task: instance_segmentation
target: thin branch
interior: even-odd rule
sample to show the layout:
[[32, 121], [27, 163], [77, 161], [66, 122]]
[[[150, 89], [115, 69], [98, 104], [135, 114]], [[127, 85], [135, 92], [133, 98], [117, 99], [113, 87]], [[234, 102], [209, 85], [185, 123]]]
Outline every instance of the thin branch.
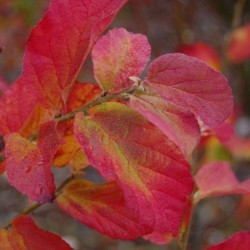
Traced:
[[4, 161], [5, 159], [5, 154], [3, 153], [1, 154], [0, 155], [0, 163]]
[[138, 87], [138, 85], [136, 84], [131, 87], [121, 92], [104, 96], [100, 96], [96, 99], [82, 107], [72, 112], [60, 117], [56, 119], [54, 119], [60, 123], [73, 119], [76, 115], [77, 114], [81, 112], [85, 113], [86, 112], [93, 107], [103, 103], [106, 102], [107, 102], [113, 99], [124, 99], [128, 98], [128, 94], [130, 94], [136, 91]]
[[178, 0], [172, 0], [172, 4], [173, 8], [174, 18], [177, 34], [179, 41], [182, 44], [188, 44], [192, 40], [192, 36], [191, 32], [188, 28], [187, 22], [186, 21], [186, 17], [184, 16], [183, 7], [180, 1]]
[[[12, 221], [16, 218], [22, 215], [26, 215], [31, 213], [40, 207], [49, 203], [43, 203], [41, 204], [36, 202], [28, 206], [16, 216], [13, 218], [11, 222], [9, 222], [5, 227], [4, 225], [4, 229], [8, 229], [11, 225]], [[73, 179], [74, 179], [74, 176], [70, 176], [64, 180], [57, 188], [55, 192], [55, 198], [59, 195], [64, 187]]]
[[222, 63], [222, 73], [223, 71], [228, 72], [226, 71], [230, 70], [230, 61], [228, 60], [227, 53], [227, 48], [229, 44], [233, 31], [240, 26], [242, 21], [242, 17], [246, 0], [238, 0], [235, 4], [234, 6], [231, 24], [231, 28], [224, 36], [223, 46]]
[[244, 6], [246, 2], [246, 0], [238, 0], [235, 5], [234, 8], [233, 16], [232, 20], [232, 24], [231, 26], [232, 30], [233, 30], [240, 26], [241, 24], [243, 12]]
[[193, 200], [193, 196], [194, 192], [193, 193], [190, 198], [191, 198], [192, 205], [191, 206], [190, 216], [188, 225], [184, 232], [181, 236], [180, 241], [180, 249], [183, 250], [187, 250], [188, 248], [188, 243], [190, 235], [191, 228], [192, 224], [194, 209], [195, 204], [194, 204]]
[[[135, 79], [138, 80], [134, 82], [137, 82], [129, 88], [118, 93], [110, 94], [103, 96], [99, 96], [98, 98], [87, 104], [78, 109], [74, 110], [74, 111], [57, 118], [53, 119], [59, 123], [65, 122], [74, 119], [75, 115], [81, 112], [86, 113], [89, 109], [94, 107], [105, 102], [111, 101], [113, 99], [127, 99], [129, 94], [131, 94], [135, 92], [138, 88], [140, 81], [139, 79]], [[36, 131], [29, 139], [32, 141], [36, 139], [38, 134]], [[1, 154], [0, 155], [0, 163], [4, 161], [5, 159], [5, 154], [3, 153]]]

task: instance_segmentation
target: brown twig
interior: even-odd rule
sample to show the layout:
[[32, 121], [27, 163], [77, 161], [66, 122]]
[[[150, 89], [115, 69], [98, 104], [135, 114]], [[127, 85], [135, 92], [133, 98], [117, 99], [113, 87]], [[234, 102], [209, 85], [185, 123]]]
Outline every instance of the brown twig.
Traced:
[[[28, 206], [22, 211], [14, 218], [13, 218], [11, 222], [9, 222], [5, 227], [4, 225], [4, 229], [8, 229], [11, 225], [12, 221], [19, 216], [24, 215], [30, 214], [31, 213], [40, 207], [48, 203], [43, 203], [41, 204], [36, 202]], [[61, 192], [64, 187], [73, 179], [74, 179], [74, 176], [70, 176], [64, 180], [57, 188], [55, 192], [55, 199]]]
[[240, 26], [241, 25], [242, 17], [244, 6], [246, 2], [246, 0], [238, 0], [235, 5], [234, 8], [233, 16], [232, 20], [231, 29], [233, 30]]
[[[128, 94], [131, 94], [135, 92], [138, 88], [140, 81], [141, 80], [137, 79], [137, 83], [135, 79], [135, 81], [136, 83], [129, 88], [118, 93], [110, 94], [104, 96], [100, 96], [96, 99], [89, 103], [85, 105], [80, 108], [73, 111], [60, 117], [54, 119], [60, 123], [65, 122], [74, 119], [75, 115], [81, 112], [86, 113], [87, 111], [95, 106], [96, 106], [105, 102], [111, 101], [113, 99], [124, 99], [128, 98]], [[29, 139], [32, 141], [36, 139], [38, 134], [36, 131]], [[1, 154], [0, 155], [0, 163], [4, 161], [5, 159], [5, 154], [3, 153]]]
[[186, 19], [184, 15], [183, 8], [181, 2], [178, 0], [172, 0], [172, 4], [173, 8], [174, 18], [177, 34], [179, 41], [182, 44], [187, 44], [191, 42], [191, 36], [192, 36], [187, 24]]

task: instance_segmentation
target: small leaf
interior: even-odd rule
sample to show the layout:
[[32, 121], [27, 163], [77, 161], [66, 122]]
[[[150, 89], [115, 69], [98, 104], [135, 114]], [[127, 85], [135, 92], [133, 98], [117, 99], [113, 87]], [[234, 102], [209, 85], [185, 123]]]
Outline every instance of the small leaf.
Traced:
[[60, 208], [78, 220], [90, 227], [93, 228], [103, 234], [107, 235], [112, 238], [127, 240], [132, 240], [137, 238], [152, 231], [150, 227], [139, 224], [138, 219], [131, 211], [126, 208], [122, 192], [116, 183], [112, 182], [98, 185], [85, 180], [73, 180], [64, 188], [62, 193], [57, 197], [57, 201]]
[[151, 122], [155, 125], [162, 130], [162, 132], [178, 146], [186, 157], [190, 156], [192, 152], [197, 144], [199, 140], [200, 132], [199, 126], [196, 119], [192, 113], [183, 111], [174, 105], [170, 104], [165, 101], [160, 97], [151, 95], [131, 95], [130, 97], [129, 106], [135, 109], [139, 112]]
[[138, 76], [141, 74], [147, 63], [149, 61], [151, 49], [148, 43], [146, 36], [139, 34], [133, 34], [122, 28], [115, 28], [107, 34], [100, 38], [94, 47], [92, 53], [92, 58], [94, 66], [94, 71], [95, 79], [99, 84], [105, 91], [114, 92], [118, 92], [131, 86], [134, 83], [128, 78], [131, 76]]
[[192, 193], [192, 181], [190, 173], [189, 165], [184, 159], [183, 155], [176, 145], [171, 141], [157, 128], [138, 113], [125, 105], [118, 103], [112, 102], [110, 103], [105, 103], [97, 107], [93, 116], [84, 117], [83, 114], [78, 114], [75, 119], [75, 134], [79, 142], [86, 154], [91, 165], [97, 168], [101, 173], [105, 177], [109, 180], [116, 180], [123, 190], [127, 204], [134, 212], [142, 223], [151, 226], [155, 231], [164, 232], [170, 232], [174, 235], [177, 235], [185, 205], [186, 197]]
[[85, 168], [85, 167], [89, 166], [89, 163], [87, 158], [85, 154], [81, 148], [77, 151], [76, 152], [74, 156], [69, 163], [69, 164], [71, 167], [73, 171], [78, 171]]
[[148, 76], [144, 82], [147, 85], [169, 103], [172, 103], [186, 111], [191, 111], [195, 116], [203, 121], [206, 126], [215, 127], [221, 124], [229, 117], [232, 112], [233, 102], [231, 91], [226, 79], [223, 75], [215, 71], [198, 59], [181, 54], [177, 54], [172, 54], [164, 55], [156, 59], [150, 64]]
[[73, 158], [76, 153], [80, 148], [80, 146], [74, 135], [67, 135], [63, 137], [64, 142], [65, 143], [61, 145], [57, 151], [54, 158], [53, 165], [57, 167], [63, 167], [67, 164], [68, 164], [71, 159]]
[[199, 190], [196, 193], [194, 199], [196, 203], [202, 199], [210, 197], [217, 196], [235, 194], [250, 194], [250, 179], [240, 183], [237, 179], [230, 166], [228, 162], [214, 162], [204, 165], [198, 172], [194, 178], [197, 186]]
[[226, 240], [216, 245], [207, 248], [204, 250], [249, 250], [250, 248], [250, 232], [246, 231], [241, 231], [236, 233]]
[[92, 101], [100, 95], [102, 91], [98, 86], [92, 83], [82, 83], [76, 82], [73, 86], [69, 94], [69, 96], [67, 102], [67, 112], [71, 112], [80, 107], [83, 106]]
[[54, 122], [49, 122], [42, 125], [39, 132], [38, 141], [38, 146], [16, 133], [14, 133], [5, 137], [6, 145], [6, 169], [9, 183], [18, 189], [22, 194], [27, 194], [30, 199], [42, 203], [52, 201], [54, 197], [55, 185], [54, 186], [53, 176], [51, 172], [51, 166], [55, 152], [62, 142], [57, 135]]
[[248, 24], [237, 29], [231, 34], [230, 41], [227, 48], [227, 54], [229, 58], [229, 60], [235, 63], [237, 63], [241, 62], [250, 58], [250, 50], [249, 46], [250, 38], [250, 25], [248, 22]]
[[0, 230], [0, 250], [32, 250], [34, 249], [39, 250], [51, 249], [56, 250], [73, 250], [70, 246], [57, 235], [53, 233], [45, 231], [37, 227], [33, 220], [28, 216], [20, 216], [12, 222], [12, 230], [6, 230], [4, 229]]
[[162, 245], [167, 244], [171, 242], [173, 238], [171, 234], [167, 233], [164, 233], [155, 231], [150, 234], [143, 236], [143, 238], [152, 242], [156, 244]]

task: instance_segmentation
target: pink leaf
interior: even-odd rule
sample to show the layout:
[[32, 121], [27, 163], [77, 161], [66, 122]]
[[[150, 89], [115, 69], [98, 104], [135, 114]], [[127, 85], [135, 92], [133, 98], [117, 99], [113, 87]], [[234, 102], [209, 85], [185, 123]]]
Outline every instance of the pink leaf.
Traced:
[[94, 67], [94, 71], [95, 77], [100, 86], [106, 91], [113, 92], [118, 92], [131, 86], [134, 83], [128, 79], [131, 76], [139, 76], [142, 72], [146, 65], [149, 60], [150, 56], [151, 49], [148, 43], [146, 36], [139, 34], [133, 34], [122, 28], [112, 30], [107, 34], [99, 39], [94, 47], [92, 52], [92, 56]]
[[221, 243], [218, 244], [207, 248], [204, 250], [249, 250], [250, 248], [250, 232], [245, 231], [241, 231], [236, 233], [226, 240]]
[[139, 112], [151, 122], [155, 125], [162, 130], [162, 132], [180, 148], [186, 157], [190, 156], [190, 155], [197, 144], [199, 139], [200, 131], [199, 126], [196, 119], [192, 113], [183, 111], [174, 105], [166, 102], [160, 97], [151, 95], [131, 95], [130, 98], [129, 105], [135, 109]]
[[11, 134], [5, 137], [6, 145], [6, 167], [9, 183], [15, 187], [24, 194], [27, 194], [30, 199], [42, 203], [52, 201], [54, 197], [55, 185], [54, 186], [53, 176], [51, 172], [51, 166], [54, 154], [61, 143], [61, 141], [57, 135], [54, 122], [49, 122], [42, 125], [39, 132], [38, 141], [38, 146], [16, 133]]
[[90, 163], [100, 171], [103, 176], [110, 180], [116, 180], [123, 190], [127, 204], [135, 212], [142, 224], [147, 224], [156, 231], [163, 232], [171, 232], [175, 237], [178, 232], [186, 201], [187, 196], [191, 194], [192, 190], [192, 182], [189, 165], [176, 145], [171, 141], [156, 127], [135, 111], [128, 107], [119, 103], [112, 102], [99, 105], [93, 116], [84, 117], [84, 114], [78, 114], [75, 119], [75, 134], [79, 142], [86, 154]]
[[195, 203], [202, 199], [209, 197], [224, 195], [237, 194], [250, 194], [250, 179], [240, 183], [231, 169], [229, 163], [225, 162], [213, 162], [203, 166], [194, 177], [196, 184], [199, 189], [195, 195]]
[[216, 127], [225, 121], [232, 112], [233, 102], [231, 90], [224, 76], [218, 72], [215, 71], [198, 59], [181, 54], [170, 54], [168, 55], [164, 55], [156, 59], [150, 64], [148, 76], [144, 82], [153, 90], [157, 92], [160, 96], [168, 102], [178, 106], [184, 110], [193, 112], [196, 117], [201, 119], [208, 127]]

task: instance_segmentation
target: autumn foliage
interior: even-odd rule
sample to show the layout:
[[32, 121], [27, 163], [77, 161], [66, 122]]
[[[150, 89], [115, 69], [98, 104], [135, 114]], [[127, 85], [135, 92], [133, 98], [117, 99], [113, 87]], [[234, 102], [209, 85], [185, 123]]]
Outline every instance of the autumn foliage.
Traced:
[[[33, 29], [26, 44], [23, 60], [22, 74], [17, 81], [8, 88], [0, 78], [0, 131], [5, 143], [1, 153], [0, 173], [6, 173], [9, 184], [38, 205], [49, 202], [56, 202], [60, 209], [82, 223], [95, 230], [114, 239], [131, 240], [143, 237], [157, 243], [164, 244], [175, 238], [181, 242], [188, 227], [192, 206], [207, 197], [230, 194], [250, 194], [250, 181], [238, 182], [227, 162], [216, 162], [205, 165], [192, 177], [191, 169], [192, 155], [204, 131], [215, 131], [232, 115], [233, 101], [231, 89], [226, 78], [219, 72], [220, 66], [219, 59], [212, 49], [200, 44], [190, 47], [179, 48], [180, 53], [165, 54], [150, 61], [151, 47], [145, 35], [132, 33], [123, 28], [114, 28], [103, 34], [127, 0], [52, 0], [48, 9], [40, 22]], [[12, 222], [11, 227], [0, 230], [0, 249], [72, 249], [69, 245], [56, 235], [38, 228], [29, 215], [16, 217]], [[78, 75], [84, 63], [90, 55], [93, 63], [93, 74], [96, 82], [77, 82]], [[242, 232], [235, 235], [226, 242], [207, 249], [234, 249], [226, 247], [240, 240], [243, 249], [250, 245], [248, 232]], [[60, 187], [55, 186], [52, 166], [62, 167], [70, 165], [72, 174]], [[102, 184], [92, 182], [79, 175], [90, 165], [97, 169], [106, 182]], [[239, 61], [243, 58], [237, 51], [237, 40], [244, 41], [236, 31], [229, 46], [228, 56], [234, 61]], [[212, 58], [207, 58], [205, 53], [199, 56], [199, 49], [208, 50]], [[141, 77], [143, 70], [146, 76]], [[214, 63], [206, 63], [206, 59]], [[245, 27], [247, 33], [250, 27]]]

